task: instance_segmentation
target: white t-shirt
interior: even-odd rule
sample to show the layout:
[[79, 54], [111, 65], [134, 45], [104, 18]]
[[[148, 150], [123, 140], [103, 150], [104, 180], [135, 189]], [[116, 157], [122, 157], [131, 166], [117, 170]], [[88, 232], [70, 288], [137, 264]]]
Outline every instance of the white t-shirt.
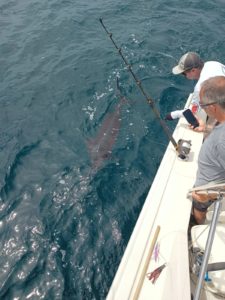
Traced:
[[225, 78], [225, 65], [222, 64], [216, 61], [207, 61], [209, 62], [205, 62], [203, 68], [201, 72], [200, 77], [195, 87], [193, 92], [192, 103], [199, 103], [199, 93], [201, 88], [201, 84], [206, 80], [212, 77], [219, 76], [224, 76]]

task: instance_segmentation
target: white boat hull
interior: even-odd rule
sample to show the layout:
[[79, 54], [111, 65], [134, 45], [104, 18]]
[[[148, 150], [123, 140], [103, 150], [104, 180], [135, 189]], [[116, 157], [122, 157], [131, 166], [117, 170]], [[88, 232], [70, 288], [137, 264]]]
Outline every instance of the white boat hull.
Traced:
[[[146, 299], [161, 300], [191, 300], [191, 291], [189, 271], [188, 244], [187, 233], [192, 203], [187, 197], [188, 190], [192, 187], [195, 181], [197, 166], [197, 160], [203, 137], [202, 133], [197, 133], [190, 130], [185, 119], [181, 118], [178, 123], [173, 135], [176, 141], [180, 139], [191, 140], [192, 144], [191, 150], [188, 161], [183, 161], [179, 159], [173, 145], [169, 144], [161, 163], [143, 207], [134, 229], [119, 267], [107, 297], [107, 300], [116, 300], [137, 299], [142, 300]], [[153, 246], [153, 242], [155, 231], [159, 225], [160, 230], [156, 240], [159, 250], [158, 260], [156, 262], [152, 257], [148, 262], [149, 252]], [[154, 284], [147, 278], [146, 273], [151, 272], [164, 263], [167, 265], [163, 270]], [[189, 107], [190, 96], [186, 106]]]

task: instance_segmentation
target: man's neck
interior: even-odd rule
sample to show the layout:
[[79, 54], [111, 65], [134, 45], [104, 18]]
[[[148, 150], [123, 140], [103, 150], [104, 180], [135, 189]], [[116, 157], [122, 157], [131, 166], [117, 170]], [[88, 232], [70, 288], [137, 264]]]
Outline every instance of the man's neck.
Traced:
[[225, 112], [220, 114], [216, 117], [217, 120], [220, 124], [225, 122]]
[[196, 69], [196, 78], [194, 79], [199, 80], [202, 69]]

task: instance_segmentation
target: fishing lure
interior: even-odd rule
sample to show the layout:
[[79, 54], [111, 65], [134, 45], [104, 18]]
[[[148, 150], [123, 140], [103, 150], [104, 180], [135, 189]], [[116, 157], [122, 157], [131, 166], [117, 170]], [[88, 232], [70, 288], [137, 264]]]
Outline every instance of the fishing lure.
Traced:
[[147, 278], [152, 282], [153, 285], [155, 283], [162, 271], [166, 266], [165, 262], [164, 264], [157, 268], [153, 271], [146, 274]]

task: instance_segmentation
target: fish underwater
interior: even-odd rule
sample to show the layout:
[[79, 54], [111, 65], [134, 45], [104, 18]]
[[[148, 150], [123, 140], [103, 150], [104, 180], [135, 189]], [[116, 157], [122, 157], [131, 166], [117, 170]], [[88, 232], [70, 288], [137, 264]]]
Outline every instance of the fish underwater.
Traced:
[[[97, 170], [103, 165], [104, 161], [110, 158], [112, 153], [113, 148], [117, 140], [121, 125], [121, 109], [124, 104], [128, 102], [126, 98], [119, 93], [118, 96], [120, 100], [113, 111], [108, 113], [104, 119], [101, 125], [95, 138], [89, 139], [87, 142], [87, 147], [89, 151], [90, 155], [92, 170]], [[117, 79], [117, 89], [119, 89], [118, 77]]]

